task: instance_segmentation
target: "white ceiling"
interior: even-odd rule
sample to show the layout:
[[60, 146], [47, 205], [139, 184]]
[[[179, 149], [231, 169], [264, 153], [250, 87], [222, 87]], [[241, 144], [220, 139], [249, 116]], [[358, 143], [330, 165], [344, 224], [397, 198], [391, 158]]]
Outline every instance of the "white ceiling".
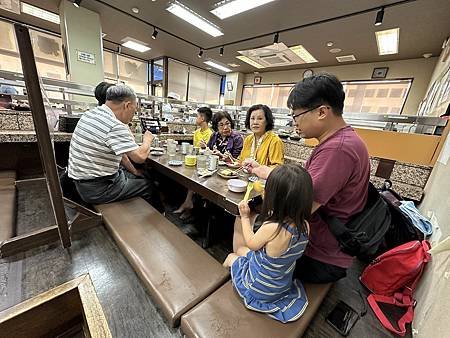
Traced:
[[[224, 57], [219, 56], [219, 47], [209, 50], [208, 48], [260, 35], [387, 5], [399, 2], [384, 0], [317, 0], [313, 1], [301, 0], [278, 0], [247, 12], [222, 20], [209, 12], [219, 0], [179, 0], [183, 3], [220, 27], [225, 35], [215, 38], [210, 36], [166, 11], [169, 1], [131, 0], [83, 0], [81, 6], [100, 13], [103, 31], [107, 33], [106, 40], [119, 43], [126, 35], [147, 43], [153, 48], [149, 52], [141, 53], [123, 49], [128, 54], [147, 60], [162, 56], [168, 56], [204, 68], [208, 67], [202, 62], [210, 58], [225, 64], [230, 63], [241, 64], [236, 70], [242, 72], [252, 72], [258, 70], [235, 58], [238, 50], [249, 49], [273, 43], [273, 35], [263, 37], [225, 47]], [[335, 56], [351, 54], [356, 55], [357, 63], [419, 58], [425, 53], [440, 54], [442, 42], [450, 33], [450, 0], [417, 0], [386, 8], [383, 24], [379, 27], [374, 26], [376, 10], [371, 12], [287, 32], [280, 33], [280, 40], [289, 46], [301, 44], [320, 62], [309, 65], [274, 68], [278, 70], [338, 65]], [[378, 56], [374, 31], [400, 27], [400, 45], [398, 55]], [[16, 15], [0, 10], [1, 15], [58, 32], [59, 26], [25, 15]], [[160, 31], [156, 40], [150, 39], [153, 29], [150, 25], [155, 25], [169, 32], [205, 49], [203, 60], [197, 57], [199, 48]], [[30, 4], [58, 13], [59, 0], [28, 0]], [[338, 54], [331, 54], [325, 43], [333, 41], [334, 47], [341, 48], [342, 52]], [[141, 11], [137, 15], [131, 12], [131, 7], [138, 7]], [[114, 49], [118, 46], [105, 41], [105, 47]], [[263, 70], [275, 70], [267, 68]]]

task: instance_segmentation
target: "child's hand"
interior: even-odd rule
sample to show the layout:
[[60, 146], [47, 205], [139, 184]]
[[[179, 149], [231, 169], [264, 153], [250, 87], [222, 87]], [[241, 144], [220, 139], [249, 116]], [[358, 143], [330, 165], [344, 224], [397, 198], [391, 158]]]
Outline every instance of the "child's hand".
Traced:
[[250, 209], [247, 201], [242, 200], [239, 204], [238, 206], [239, 210], [240, 216], [244, 218], [244, 217], [248, 218], [250, 215]]
[[202, 139], [203, 140], [200, 140], [199, 146], [203, 149], [207, 147], [207, 143]]

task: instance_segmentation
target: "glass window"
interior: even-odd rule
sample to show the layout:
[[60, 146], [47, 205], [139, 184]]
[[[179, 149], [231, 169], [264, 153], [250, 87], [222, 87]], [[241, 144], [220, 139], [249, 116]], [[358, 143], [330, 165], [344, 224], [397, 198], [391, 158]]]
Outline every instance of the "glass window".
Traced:
[[147, 70], [148, 63], [144, 62], [120, 55], [118, 57], [118, 67], [119, 81], [130, 86], [132, 88], [138, 93], [147, 94], [148, 92], [148, 68]]
[[168, 95], [171, 96], [171, 93], [177, 94], [181, 100], [185, 101], [186, 99], [188, 79], [188, 65], [169, 59], [168, 62]]
[[344, 108], [344, 112], [351, 113], [359, 113], [400, 114], [402, 109], [412, 82], [411, 78], [404, 80], [387, 80], [365, 81], [355, 81], [343, 82], [346, 98]]
[[[206, 80], [206, 75], [207, 77], [206, 71], [201, 70], [190, 66], [189, 73], [189, 80], [188, 101], [204, 103], [205, 102]], [[170, 75], [169, 78], [170, 80]]]
[[22, 73], [22, 69], [19, 55], [15, 37], [14, 28], [12, 24], [4, 21], [0, 21], [0, 70], [4, 70], [14, 72]]
[[107, 51], [103, 51], [104, 74], [104, 76], [105, 80], [109, 80], [113, 82], [117, 82], [118, 75], [117, 72], [117, 63], [116, 54], [112, 52]]
[[242, 106], [250, 106], [254, 104], [265, 104], [272, 107], [286, 108], [287, 100], [292, 87], [296, 84], [281, 84], [277, 85], [264, 85], [244, 86], [242, 98]]
[[66, 73], [62, 49], [62, 39], [59, 37], [36, 31], [30, 29], [30, 35], [32, 43], [34, 55], [36, 60], [36, 66], [40, 76], [50, 78], [62, 80], [66, 80]]

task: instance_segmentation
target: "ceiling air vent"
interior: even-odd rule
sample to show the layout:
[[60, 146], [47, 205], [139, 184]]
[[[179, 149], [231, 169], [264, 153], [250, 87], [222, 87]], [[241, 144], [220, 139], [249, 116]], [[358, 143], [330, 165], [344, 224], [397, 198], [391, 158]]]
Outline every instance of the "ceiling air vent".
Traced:
[[338, 62], [345, 62], [356, 61], [356, 59], [354, 55], [347, 55], [343, 56], [337, 56], [336, 58]]
[[255, 49], [240, 51], [238, 51], [242, 56], [238, 58], [245, 62], [245, 57], [261, 66], [257, 68], [286, 66], [317, 62], [317, 61], [302, 45], [288, 47], [283, 43], [281, 42]]

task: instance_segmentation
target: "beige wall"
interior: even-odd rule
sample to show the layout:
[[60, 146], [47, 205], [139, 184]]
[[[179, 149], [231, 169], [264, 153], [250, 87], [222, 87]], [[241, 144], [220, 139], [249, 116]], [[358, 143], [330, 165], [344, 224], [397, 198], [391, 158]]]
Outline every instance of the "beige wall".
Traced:
[[[446, 152], [450, 152], [450, 136], [447, 136], [447, 139], [441, 152], [441, 156], [436, 163], [425, 188], [425, 197], [421, 205], [421, 209], [423, 213], [433, 212], [442, 231], [442, 239], [450, 235], [450, 160], [447, 161], [443, 156]], [[437, 64], [431, 80], [430, 84], [442, 74], [450, 67], [450, 57], [447, 58], [446, 62], [442, 62], [443, 52]], [[436, 110], [442, 113], [442, 104], [440, 107], [436, 107]], [[444, 103], [446, 107], [450, 101], [450, 99]], [[435, 115], [435, 111], [430, 115]], [[450, 45], [446, 48], [450, 49]]]
[[[433, 57], [428, 59], [423, 59], [425, 58], [360, 64], [353, 64], [315, 68], [311, 68], [315, 73], [326, 72], [336, 75], [341, 81], [358, 80], [370, 80], [374, 67], [390, 67], [386, 79], [410, 78], [414, 79], [404, 108], [402, 114], [409, 115], [415, 115], [419, 104], [425, 95], [432, 73], [437, 61], [437, 57]], [[301, 80], [304, 69], [291, 70], [268, 72], [259, 72], [262, 79], [262, 84], [285, 83], [294, 83]], [[244, 84], [253, 84], [254, 73], [245, 74]]]
[[[450, 221], [450, 160], [442, 155], [450, 153], [450, 136], [447, 136], [446, 142], [439, 158], [426, 185], [424, 199], [420, 206], [420, 210], [424, 215], [433, 214], [432, 222], [436, 225], [432, 238], [432, 245], [437, 252], [441, 246], [441, 252], [432, 254], [432, 260], [428, 265], [415, 296], [418, 304], [415, 310], [415, 317], [413, 323], [413, 328], [416, 332], [415, 337], [443, 337], [449, 334], [448, 314], [450, 309], [450, 280], [449, 276], [450, 266]], [[450, 57], [442, 63], [443, 52], [434, 70], [430, 85], [450, 66]], [[437, 106], [436, 111], [441, 109]], [[435, 111], [430, 115], [435, 115]]]

